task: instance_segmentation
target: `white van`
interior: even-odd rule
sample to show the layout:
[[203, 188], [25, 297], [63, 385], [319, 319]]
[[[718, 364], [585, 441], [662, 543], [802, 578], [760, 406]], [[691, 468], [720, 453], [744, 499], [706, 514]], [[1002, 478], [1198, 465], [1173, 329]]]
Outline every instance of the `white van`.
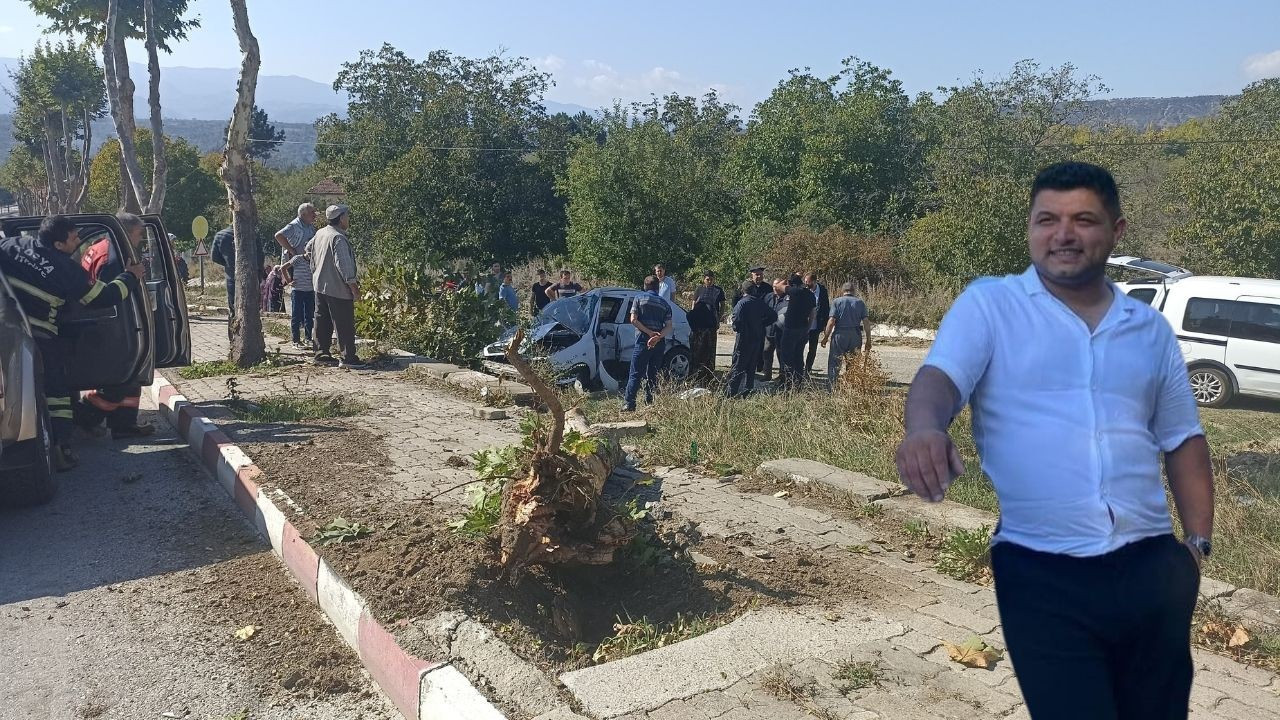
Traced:
[[1192, 388], [1199, 404], [1208, 407], [1222, 407], [1236, 395], [1280, 398], [1280, 280], [1193, 275], [1185, 277], [1127, 281], [1117, 284], [1125, 293], [1158, 309], [1173, 326], [1188, 366]]

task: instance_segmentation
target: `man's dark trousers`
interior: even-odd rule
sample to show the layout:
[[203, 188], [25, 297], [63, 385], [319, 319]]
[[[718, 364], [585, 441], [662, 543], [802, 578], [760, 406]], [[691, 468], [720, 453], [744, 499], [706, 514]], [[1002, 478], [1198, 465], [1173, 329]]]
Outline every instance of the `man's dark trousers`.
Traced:
[[645, 380], [646, 401], [651, 402], [656, 391], [658, 374], [664, 356], [665, 340], [661, 341], [653, 348], [648, 348], [646, 339], [643, 335], [637, 334], [627, 383], [624, 395], [624, 407], [634, 409], [641, 379]]
[[304, 337], [308, 340], [312, 339], [316, 302], [314, 291], [300, 291], [295, 288], [292, 292], [291, 309], [291, 327], [292, 341], [298, 343]]
[[820, 337], [823, 331], [822, 329], [810, 329], [806, 339], [807, 351], [804, 364], [806, 372], [811, 372], [815, 361], [820, 341]]
[[95, 426], [105, 418], [108, 428], [115, 430], [125, 430], [138, 427], [139, 403], [142, 389], [140, 385], [106, 386], [85, 395], [81, 407], [83, 424], [90, 427]]
[[1199, 571], [1189, 550], [1169, 534], [1137, 541], [1105, 555], [1085, 558], [1039, 552], [1008, 543], [996, 543], [991, 550], [998, 607], [1007, 644], [1030, 715], [1036, 720], [1184, 720], [1187, 716], [1193, 669], [1190, 651], [1190, 625], [1199, 586]]
[[778, 363], [780, 375], [784, 373], [785, 366], [781, 341], [781, 329], [774, 329], [772, 333], [766, 334], [759, 361], [765, 381], [772, 380], [775, 355]]
[[230, 268], [225, 283], [226, 287], [228, 310], [228, 316], [231, 317], [235, 315], [235, 289], [234, 268]]
[[738, 333], [732, 357], [731, 369], [726, 384], [726, 396], [731, 397], [740, 397], [748, 395], [754, 390], [756, 365], [760, 358], [764, 340], [763, 334]]
[[783, 385], [793, 388], [797, 388], [801, 385], [804, 376], [803, 361], [803, 347], [808, 335], [807, 327], [783, 327], [781, 334], [781, 340], [778, 350], [780, 361]]
[[316, 315], [316, 338], [318, 356], [330, 355], [334, 332], [336, 331], [339, 349], [342, 354], [342, 361], [348, 364], [355, 364], [359, 363], [355, 345], [355, 333], [354, 300], [334, 297], [316, 291], [317, 310]]
[[35, 339], [41, 355], [43, 374], [43, 386], [51, 428], [51, 442], [56, 443], [65, 443], [70, 441], [74, 424], [73, 404], [65, 369], [66, 357], [72, 353], [71, 343], [60, 337], [50, 337], [37, 333]]

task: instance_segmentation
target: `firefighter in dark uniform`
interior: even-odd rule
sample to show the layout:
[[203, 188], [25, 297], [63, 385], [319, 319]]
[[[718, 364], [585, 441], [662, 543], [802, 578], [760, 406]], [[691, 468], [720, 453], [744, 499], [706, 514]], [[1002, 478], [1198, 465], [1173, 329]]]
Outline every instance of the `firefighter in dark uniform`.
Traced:
[[0, 239], [0, 263], [27, 316], [42, 357], [45, 395], [52, 427], [53, 463], [59, 472], [73, 468], [77, 461], [67, 446], [73, 426], [71, 394], [65, 371], [66, 356], [71, 352], [67, 340], [59, 334], [58, 316], [63, 306], [73, 302], [85, 307], [108, 307], [124, 301], [131, 293], [139, 292], [142, 269], [140, 264], [130, 263], [120, 275], [106, 282], [90, 280], [84, 269], [70, 258], [80, 244], [77, 227], [68, 217], [53, 214], [42, 221], [36, 239], [26, 236]]
[[732, 325], [737, 334], [732, 359], [732, 364], [725, 391], [728, 397], [745, 397], [754, 390], [756, 369], [763, 350], [766, 329], [776, 323], [777, 315], [772, 307], [752, 293], [752, 281], [748, 280], [741, 286], [741, 298], [732, 310]]
[[[138, 409], [142, 389], [140, 385], [108, 386], [85, 394], [81, 404], [76, 407], [77, 423], [88, 429], [99, 428], [104, 418], [114, 440], [152, 435], [156, 428], [150, 423], [138, 423]], [[88, 249], [82, 257], [81, 264], [88, 274], [91, 282], [104, 278], [117, 278], [124, 270], [123, 262], [110, 238], [103, 238]], [[141, 257], [141, 248], [145, 234], [145, 226], [141, 219], [130, 213], [121, 212], [115, 216], [127, 234], [128, 240], [137, 255]]]

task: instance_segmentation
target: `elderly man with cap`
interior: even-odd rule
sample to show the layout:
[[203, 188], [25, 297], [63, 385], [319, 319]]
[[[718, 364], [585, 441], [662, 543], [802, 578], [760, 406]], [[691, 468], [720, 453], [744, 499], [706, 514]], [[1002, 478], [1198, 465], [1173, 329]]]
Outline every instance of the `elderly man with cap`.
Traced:
[[828, 366], [829, 388], [834, 389], [840, 373], [845, 355], [858, 352], [869, 353], [871, 345], [871, 326], [865, 301], [855, 295], [855, 284], [851, 281], [843, 284], [841, 288], [841, 295], [831, 302], [829, 317], [826, 323], [821, 342], [822, 347], [829, 347]]
[[[332, 364], [351, 369], [364, 369], [356, 354], [354, 304], [359, 297], [355, 257], [346, 233], [350, 223], [350, 211], [347, 205], [330, 205], [325, 212], [328, 225], [318, 231], [306, 245], [305, 256], [311, 267], [317, 308], [316, 319], [316, 364]], [[334, 358], [330, 352], [335, 329], [342, 356], [340, 360]]]
[[293, 347], [301, 349], [315, 349], [312, 337], [316, 305], [311, 268], [303, 253], [307, 244], [317, 232], [315, 225], [317, 210], [311, 203], [303, 203], [298, 208], [296, 217], [274, 235], [275, 239], [283, 250], [282, 263], [289, 263], [293, 280], [291, 296], [291, 331]]

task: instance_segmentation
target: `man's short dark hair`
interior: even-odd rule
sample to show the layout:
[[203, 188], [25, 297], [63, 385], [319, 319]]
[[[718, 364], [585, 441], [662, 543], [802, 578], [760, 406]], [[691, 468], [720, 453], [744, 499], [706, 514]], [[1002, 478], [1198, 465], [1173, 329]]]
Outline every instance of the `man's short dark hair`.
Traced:
[[792, 274], [787, 281], [788, 285], [795, 286], [802, 284], [802, 277], [798, 274]]
[[752, 280], [747, 280], [742, 283], [740, 287], [741, 291], [745, 295], [750, 295], [754, 290], [756, 285]]
[[655, 275], [647, 275], [644, 280], [643, 288], [648, 291], [657, 290], [659, 287], [659, 281]]
[[716, 274], [713, 270], [707, 270], [703, 272], [703, 277], [709, 277], [713, 279], [714, 279]]
[[1068, 161], [1054, 164], [1044, 168], [1036, 175], [1031, 188], [1030, 199], [1033, 204], [1040, 190], [1066, 191], [1084, 188], [1093, 191], [1098, 197], [1113, 220], [1118, 219], [1123, 215], [1117, 186], [1113, 176], [1107, 169], [1086, 162]]
[[45, 217], [39, 226], [38, 235], [39, 242], [44, 246], [52, 248], [56, 243], [65, 242], [72, 231], [76, 229], [76, 225], [65, 215], [57, 214]]

